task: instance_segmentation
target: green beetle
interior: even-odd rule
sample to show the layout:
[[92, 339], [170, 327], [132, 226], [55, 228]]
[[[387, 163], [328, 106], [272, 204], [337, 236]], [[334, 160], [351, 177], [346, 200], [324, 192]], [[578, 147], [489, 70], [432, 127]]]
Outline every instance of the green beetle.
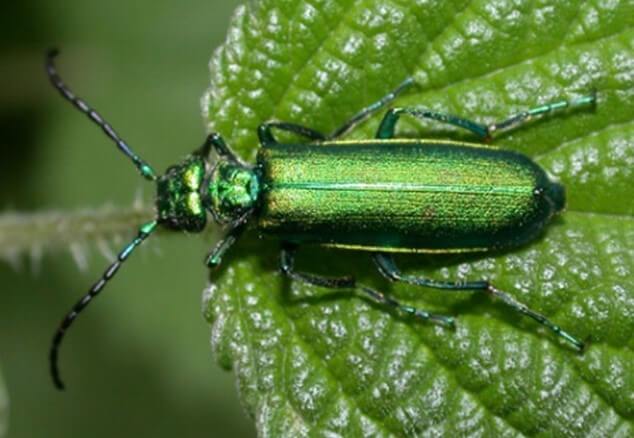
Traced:
[[[258, 129], [260, 144], [255, 165], [248, 165], [232, 152], [218, 133], [209, 135], [202, 147], [160, 176], [125, 143], [108, 123], [63, 83], [54, 66], [55, 50], [47, 56], [47, 73], [53, 85], [63, 96], [104, 130], [122, 152], [131, 159], [144, 178], [157, 182], [156, 219], [140, 227], [138, 234], [122, 251], [101, 278], [64, 318], [55, 334], [50, 351], [51, 373], [56, 387], [63, 389], [57, 363], [59, 347], [65, 332], [85, 306], [99, 293], [128, 257], [159, 225], [172, 229], [199, 232], [206, 228], [209, 214], [216, 223], [226, 227], [227, 232], [207, 257], [208, 267], [218, 267], [223, 256], [249, 225], [282, 241], [280, 271], [294, 280], [332, 289], [353, 289], [371, 301], [409, 316], [449, 326], [454, 326], [454, 317], [435, 314], [406, 305], [380, 292], [357, 283], [353, 277], [332, 278], [296, 271], [294, 265], [296, 250], [300, 245], [315, 244], [370, 252], [381, 274], [390, 280], [439, 289], [481, 291], [498, 298], [513, 309], [534, 319], [581, 351], [585, 344], [541, 315], [484, 280], [447, 282], [404, 274], [398, 268], [391, 254], [396, 252], [415, 253], [457, 253], [493, 251], [525, 244], [539, 235], [554, 216], [565, 208], [565, 189], [531, 159], [519, 153], [482, 144], [430, 139], [394, 139], [395, 126], [402, 115], [438, 121], [466, 129], [487, 143], [495, 132], [517, 127], [533, 118], [558, 109], [595, 104], [595, 93], [573, 100], [546, 104], [518, 114], [498, 123], [483, 125], [463, 118], [418, 108], [393, 108], [387, 111], [373, 140], [345, 141], [339, 139], [372, 114], [386, 106], [414, 82], [407, 80], [379, 101], [363, 109], [329, 136], [295, 123], [265, 122]], [[273, 130], [285, 131], [307, 139], [305, 143], [281, 144], [274, 136]]]

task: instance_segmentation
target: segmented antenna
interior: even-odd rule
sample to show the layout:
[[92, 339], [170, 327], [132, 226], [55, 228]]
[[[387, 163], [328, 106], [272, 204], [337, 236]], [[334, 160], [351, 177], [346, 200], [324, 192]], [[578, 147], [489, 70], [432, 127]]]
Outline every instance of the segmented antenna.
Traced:
[[72, 92], [62, 80], [58, 73], [54, 62], [56, 57], [60, 52], [56, 49], [51, 49], [47, 54], [45, 63], [46, 71], [51, 83], [60, 93], [64, 98], [73, 104], [76, 108], [87, 116], [92, 121], [102, 128], [103, 132], [114, 141], [118, 149], [131, 159], [134, 164], [138, 169], [143, 177], [151, 181], [157, 180], [157, 175], [150, 165], [137, 155], [119, 136], [109, 123], [106, 122], [99, 113], [90, 107], [87, 103]]
[[77, 317], [90, 302], [102, 291], [105, 286], [114, 276], [120, 267], [134, 250], [154, 231], [157, 225], [157, 221], [155, 220], [145, 224], [140, 227], [138, 234], [118, 255], [117, 260], [108, 267], [102, 276], [92, 287], [87, 294], [82, 297], [73, 307], [69, 313], [65, 316], [55, 334], [52, 341], [49, 357], [50, 361], [50, 372], [55, 386], [61, 391], [65, 388], [60, 376], [58, 364], [58, 356], [60, 345], [66, 332]]

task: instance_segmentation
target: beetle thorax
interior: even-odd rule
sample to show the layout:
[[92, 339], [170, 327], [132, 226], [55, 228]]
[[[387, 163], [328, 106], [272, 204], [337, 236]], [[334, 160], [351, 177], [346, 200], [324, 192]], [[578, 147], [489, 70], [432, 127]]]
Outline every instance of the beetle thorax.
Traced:
[[216, 167], [209, 182], [208, 189], [208, 193], [209, 207], [212, 213], [217, 220], [224, 223], [236, 221], [255, 207], [259, 197], [260, 191], [259, 177], [253, 169], [245, 167], [241, 165], [226, 161], [221, 161]]

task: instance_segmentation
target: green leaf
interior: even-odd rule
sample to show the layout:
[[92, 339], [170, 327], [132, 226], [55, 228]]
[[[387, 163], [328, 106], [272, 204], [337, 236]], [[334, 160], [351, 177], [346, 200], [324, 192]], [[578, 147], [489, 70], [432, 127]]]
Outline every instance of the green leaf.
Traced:
[[[490, 122], [550, 100], [580, 96], [596, 88], [599, 98], [596, 112], [580, 110], [547, 117], [495, 139], [496, 144], [526, 153], [564, 182], [569, 193], [569, 210], [540, 239], [516, 251], [479, 257], [398, 257], [408, 272], [444, 279], [478, 279], [484, 277], [581, 338], [593, 340], [584, 355], [578, 355], [536, 323], [477, 293], [454, 293], [388, 284], [380, 279], [366, 254], [312, 249], [300, 252], [301, 269], [334, 275], [353, 273], [363, 282], [419, 307], [459, 317], [455, 331], [398, 317], [348, 293], [332, 293], [285, 280], [277, 271], [277, 242], [246, 235], [220, 272], [211, 273], [211, 285], [205, 295], [206, 316], [212, 324], [212, 347], [221, 366], [235, 369], [243, 402], [262, 436], [303, 436], [315, 431], [341, 436], [427, 435], [434, 436], [634, 436], [634, 205], [630, 191], [634, 181], [634, 7], [632, 1], [588, 2], [502, 0], [498, 1], [435, 0], [262, 0], [237, 9], [226, 42], [211, 58], [211, 86], [203, 104], [209, 130], [218, 131], [246, 159], [252, 159], [257, 148], [256, 127], [270, 118], [301, 123], [327, 133], [411, 75], [419, 86], [399, 99], [397, 105], [416, 105]], [[400, 127], [402, 136], [464, 137], [444, 126], [409, 121]], [[375, 116], [350, 136], [371, 138], [381, 115]]]

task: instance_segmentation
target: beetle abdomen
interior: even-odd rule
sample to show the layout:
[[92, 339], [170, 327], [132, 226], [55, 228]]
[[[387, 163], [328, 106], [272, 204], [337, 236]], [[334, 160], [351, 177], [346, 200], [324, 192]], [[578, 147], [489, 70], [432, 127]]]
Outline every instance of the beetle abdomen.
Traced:
[[483, 146], [453, 142], [405, 140], [378, 140], [358, 142], [339, 142], [305, 145], [277, 145], [260, 149], [258, 159], [262, 174], [263, 193], [258, 225], [262, 231], [295, 243], [312, 243], [371, 250], [395, 251], [446, 252], [479, 251], [521, 244], [534, 237], [544, 226], [555, 212], [563, 208], [563, 192], [558, 184], [551, 182], [543, 170], [527, 157], [518, 153]]

